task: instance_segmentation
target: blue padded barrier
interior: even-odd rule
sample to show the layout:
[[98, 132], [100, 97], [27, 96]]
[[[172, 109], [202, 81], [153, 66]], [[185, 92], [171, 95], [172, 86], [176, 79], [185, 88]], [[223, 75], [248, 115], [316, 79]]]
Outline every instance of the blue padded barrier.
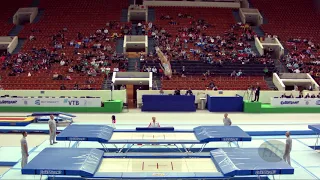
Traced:
[[42, 151], [33, 159], [22, 169], [22, 174], [45, 175], [69, 175], [74, 176], [78, 175], [84, 177], [92, 177], [99, 167], [104, 153], [104, 151], [93, 149], [82, 148], [76, 150], [72, 148], [47, 148]]
[[106, 125], [70, 125], [63, 130], [56, 138], [57, 140], [66, 141], [94, 141], [102, 143], [107, 143], [110, 139], [112, 136], [114, 128], [111, 127]]
[[162, 127], [156, 128], [142, 127], [136, 127], [136, 131], [144, 131], [149, 132], [147, 131], [151, 132], [149, 131], [153, 132], [157, 132], [162, 131], [160, 132], [174, 131], [174, 127]]
[[[235, 176], [258, 175], [265, 175], [288, 174], [294, 174], [294, 169], [289, 165], [285, 162], [278, 156], [270, 150], [266, 148], [247, 148], [243, 149], [237, 148], [224, 148], [220, 149], [217, 149], [210, 152], [214, 163], [225, 176]], [[269, 160], [268, 161], [262, 158], [260, 152], [265, 152], [268, 156]]]
[[237, 126], [200, 126], [195, 128], [194, 127], [194, 132], [197, 138], [200, 142], [205, 143], [219, 141], [228, 141], [226, 142], [235, 141], [251, 141], [252, 139], [249, 135], [240, 128]]
[[204, 153], [171, 153], [173, 152], [165, 153], [143, 153], [143, 155], [140, 151], [139, 153], [104, 153], [103, 158], [160, 158], [164, 159], [169, 158], [209, 158], [211, 157], [209, 153], [208, 152]]
[[143, 95], [142, 98], [142, 102], [143, 104], [141, 110], [144, 111], [174, 111], [178, 112], [181, 111], [192, 112], [196, 111], [195, 100], [195, 96], [188, 96], [182, 95], [178, 96], [172, 95]]
[[320, 134], [320, 124], [316, 124], [318, 125], [308, 125], [308, 128], [315, 132], [315, 133]]
[[243, 112], [243, 98], [242, 96], [228, 97], [225, 96], [215, 97], [207, 95], [207, 109], [211, 112]]
[[71, 117], [77, 117], [74, 115], [62, 112], [35, 112], [30, 115], [32, 116], [48, 116], [52, 115], [56, 116], [63, 115]]

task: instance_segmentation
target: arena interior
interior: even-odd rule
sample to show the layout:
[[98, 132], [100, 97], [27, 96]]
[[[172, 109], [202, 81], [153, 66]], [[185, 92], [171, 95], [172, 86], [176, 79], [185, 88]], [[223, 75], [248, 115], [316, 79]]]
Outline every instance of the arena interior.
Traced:
[[1, 2], [0, 10], [0, 64], [0, 179], [93, 179], [236, 179], [240, 180], [261, 179], [320, 179], [320, 124], [318, 117], [320, 110], [320, 24], [320, 3], [314, 0], [118, 0], [13, 0]]

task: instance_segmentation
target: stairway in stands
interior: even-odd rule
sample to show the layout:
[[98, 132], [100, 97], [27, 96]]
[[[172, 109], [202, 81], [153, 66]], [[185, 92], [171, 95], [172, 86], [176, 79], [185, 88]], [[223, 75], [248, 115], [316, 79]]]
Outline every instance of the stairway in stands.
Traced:
[[122, 9], [120, 20], [122, 22], [128, 22], [128, 9]]
[[138, 72], [140, 69], [140, 58], [136, 57], [134, 58], [130, 58], [129, 56], [128, 61], [128, 71], [134, 72]]
[[124, 38], [118, 38], [116, 42], [116, 52], [121, 54], [122, 53], [124, 52], [123, 46], [124, 44]]
[[236, 21], [237, 22], [242, 22], [242, 21], [239, 14], [239, 10], [233, 10], [232, 13], [234, 17], [234, 18]]
[[155, 15], [156, 17], [155, 13], [155, 10], [151, 8], [148, 8], [148, 21], [150, 22], [154, 22], [155, 20]]
[[20, 38], [18, 39], [18, 43], [15, 49], [12, 54], [18, 54], [22, 48], [24, 44], [26, 41], [26, 39]]
[[148, 53], [153, 52], [155, 52], [155, 42], [153, 38], [148, 38]]

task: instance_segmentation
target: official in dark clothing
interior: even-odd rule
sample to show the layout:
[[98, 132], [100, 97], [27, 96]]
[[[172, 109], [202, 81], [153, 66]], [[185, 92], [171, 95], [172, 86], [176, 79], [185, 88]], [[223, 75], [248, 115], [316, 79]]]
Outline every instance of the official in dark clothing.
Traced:
[[257, 85], [255, 92], [255, 97], [254, 101], [258, 101], [257, 102], [259, 101], [260, 91], [261, 89], [258, 82]]
[[174, 95], [180, 95], [180, 91], [181, 90], [177, 89], [174, 91]]
[[186, 95], [191, 95], [192, 97], [193, 93], [190, 87], [186, 92], [185, 96]]

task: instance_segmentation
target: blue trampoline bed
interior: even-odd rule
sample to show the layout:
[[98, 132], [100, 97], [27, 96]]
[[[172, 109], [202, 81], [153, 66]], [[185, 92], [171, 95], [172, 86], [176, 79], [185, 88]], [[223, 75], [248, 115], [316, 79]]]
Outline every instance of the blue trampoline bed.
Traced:
[[[181, 152], [177, 145], [181, 145], [185, 152], [189, 152], [185, 145], [190, 144], [191, 145], [190, 149], [196, 144], [201, 144], [200, 153], [204, 149], [207, 144], [211, 142], [236, 142], [237, 147], [239, 147], [238, 141], [251, 141], [252, 138], [238, 126], [200, 126], [195, 128], [191, 131], [182, 132], [180, 131], [169, 131], [165, 127], [162, 133], [160, 128], [156, 128], [157, 130], [152, 131], [145, 129], [138, 128], [135, 130], [123, 132], [118, 132], [113, 128], [109, 126], [97, 125], [75, 125], [73, 124], [64, 129], [57, 137], [57, 141], [77, 141], [76, 147], [78, 147], [79, 143], [83, 141], [89, 141], [98, 142], [101, 144], [105, 151], [109, 151], [105, 144], [113, 144], [118, 150], [118, 152], [122, 152], [125, 147], [127, 147], [126, 153], [136, 144], [143, 145], [173, 145]], [[122, 144], [123, 146], [118, 149], [117, 145]], [[230, 147], [231, 143], [229, 143]]]
[[268, 158], [273, 157], [272, 161], [266, 161], [260, 153], [261, 149], [253, 148], [244, 149], [234, 148], [227, 148], [217, 149], [207, 153], [181, 153], [157, 154], [147, 155], [144, 153], [132, 153], [126, 154], [104, 153], [104, 151], [96, 149], [68, 148], [46, 148], [27, 164], [22, 170], [22, 174], [37, 175], [48, 175], [52, 178], [62, 178], [68, 176], [88, 179], [101, 179], [105, 178], [120, 179], [175, 179], [179, 178], [184, 179], [230, 179], [233, 177], [242, 177], [253, 176], [258, 177], [266, 175], [270, 176], [292, 174], [294, 173], [294, 169], [286, 163], [279, 157], [270, 150], [264, 148], [265, 154], [268, 154]]

